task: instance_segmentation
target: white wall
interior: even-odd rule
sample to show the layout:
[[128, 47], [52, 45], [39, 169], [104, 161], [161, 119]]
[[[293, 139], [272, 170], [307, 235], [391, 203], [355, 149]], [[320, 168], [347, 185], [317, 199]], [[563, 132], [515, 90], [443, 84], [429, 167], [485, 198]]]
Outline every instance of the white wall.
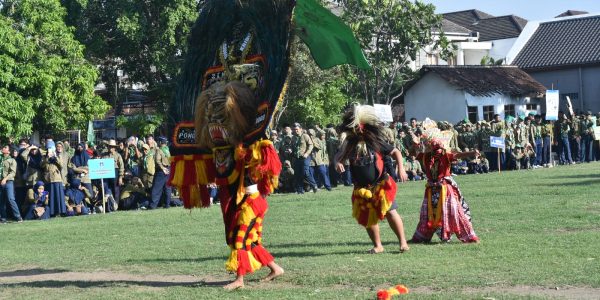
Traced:
[[413, 117], [419, 120], [423, 120], [427, 117], [437, 121], [441, 121], [445, 120], [455, 123], [465, 118], [466, 114], [466, 109], [465, 92], [462, 91], [451, 85], [434, 73], [429, 72], [405, 93], [405, 119], [408, 120]]
[[489, 52], [489, 56], [496, 60], [500, 59], [504, 59], [506, 58], [508, 53], [517, 39], [518, 38], [511, 38], [509, 39], [505, 39], [492, 41], [492, 47]]
[[517, 98], [504, 95], [496, 94], [492, 96], [488, 97], [475, 96], [465, 93], [466, 102], [468, 106], [478, 106], [478, 120], [484, 120], [483, 115], [483, 106], [494, 106], [494, 114], [499, 114], [503, 120], [506, 117], [504, 109], [504, 105], [509, 105], [514, 104], [516, 117], [521, 114], [527, 115], [530, 111], [526, 109], [526, 104], [538, 104], [538, 109], [536, 113], [541, 113], [541, 104], [539, 100], [522, 97]]

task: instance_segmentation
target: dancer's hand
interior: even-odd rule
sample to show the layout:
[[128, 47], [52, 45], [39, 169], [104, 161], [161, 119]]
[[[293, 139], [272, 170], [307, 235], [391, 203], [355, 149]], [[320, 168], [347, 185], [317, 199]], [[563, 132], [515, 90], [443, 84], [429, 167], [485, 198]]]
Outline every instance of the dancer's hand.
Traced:
[[346, 172], [345, 171], [345, 169], [343, 164], [338, 162], [337, 164], [336, 162], [336, 167], [335, 167], [337, 172], [340, 173]]
[[405, 182], [408, 181], [408, 176], [403, 167], [402, 166], [398, 166], [398, 171], [397, 171], [399, 179], [401, 182]]

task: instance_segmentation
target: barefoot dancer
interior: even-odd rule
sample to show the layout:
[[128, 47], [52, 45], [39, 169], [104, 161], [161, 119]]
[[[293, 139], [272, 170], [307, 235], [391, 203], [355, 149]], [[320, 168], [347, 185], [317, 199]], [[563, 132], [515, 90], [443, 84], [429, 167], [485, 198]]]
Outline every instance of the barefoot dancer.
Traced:
[[430, 241], [434, 233], [439, 230], [440, 239], [446, 242], [450, 240], [452, 234], [456, 234], [459, 240], [465, 243], [478, 243], [479, 239], [473, 230], [469, 208], [456, 182], [451, 175], [450, 169], [452, 161], [471, 156], [480, 156], [478, 151], [455, 153], [447, 152], [442, 141], [435, 136], [435, 131], [426, 132], [424, 136], [420, 138], [413, 135], [413, 142], [420, 147], [421, 151], [416, 157], [421, 161], [427, 180], [424, 198], [421, 208], [419, 223], [411, 241], [417, 243]]
[[[298, 33], [308, 46], [321, 54], [329, 49], [337, 49], [326, 44], [338, 43], [342, 37], [347, 42], [349, 29], [332, 31], [323, 39], [312, 25], [319, 23], [340, 28], [341, 21], [314, 0], [201, 0], [200, 14], [191, 32], [187, 54], [176, 96], [170, 108], [169, 119], [172, 129], [171, 164], [169, 184], [177, 188], [186, 208], [210, 206], [209, 184], [216, 183], [225, 226], [225, 238], [231, 251], [225, 267], [237, 274], [236, 280], [224, 287], [228, 289], [243, 287], [245, 275], [265, 266], [272, 270], [264, 280], [271, 280], [283, 274], [283, 269], [275, 263], [273, 257], [262, 245], [262, 226], [268, 207], [265, 197], [277, 186], [281, 165], [277, 153], [266, 136], [280, 99], [284, 98], [291, 51], [293, 34]], [[328, 55], [313, 55], [318, 65], [324, 67], [345, 63], [336, 59], [332, 61]], [[353, 58], [350, 62], [362, 68], [370, 68], [365, 60]], [[351, 51], [361, 51], [354, 39]], [[293, 11], [296, 16], [296, 27], [291, 27]], [[315, 22], [321, 15], [329, 19], [325, 22]]]
[[337, 171], [341, 173], [345, 171], [342, 161], [349, 159], [354, 188], [352, 196], [353, 215], [360, 225], [364, 226], [373, 244], [373, 248], [368, 252], [373, 254], [385, 251], [381, 242], [378, 224], [380, 220], [387, 219], [392, 229], [398, 238], [401, 252], [409, 250], [405, 237], [402, 219], [396, 210], [398, 206], [395, 200], [396, 184], [391, 175], [385, 172], [383, 164], [384, 156], [390, 156], [396, 161], [398, 174], [401, 181], [407, 181], [407, 176], [403, 168], [402, 157], [400, 151], [384, 141], [383, 127], [379, 124], [379, 120], [372, 106], [364, 105], [356, 105], [344, 115], [341, 129], [346, 132], [347, 136], [335, 158]]

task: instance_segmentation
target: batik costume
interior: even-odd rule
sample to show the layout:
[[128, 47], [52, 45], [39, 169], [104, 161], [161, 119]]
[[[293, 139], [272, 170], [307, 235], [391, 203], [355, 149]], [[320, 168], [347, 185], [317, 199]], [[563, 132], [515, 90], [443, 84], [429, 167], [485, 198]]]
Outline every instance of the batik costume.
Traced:
[[475, 242], [479, 240], [472, 227], [470, 211], [468, 206], [457, 184], [452, 177], [450, 171], [451, 163], [455, 159], [454, 154], [446, 151], [442, 142], [437, 139], [433, 139], [428, 141], [431, 151], [417, 154], [417, 158], [421, 163], [427, 180], [424, 198], [421, 209], [419, 223], [412, 239], [415, 242], [429, 242], [435, 232], [439, 230], [440, 238], [444, 241], [449, 241], [452, 234], [456, 234], [459, 240], [463, 242]]
[[321, 7], [313, 0], [264, 0], [209, 0], [203, 2], [199, 18], [192, 30], [188, 52], [176, 98], [170, 109], [172, 131], [170, 184], [178, 189], [186, 208], [205, 207], [210, 205], [209, 185], [215, 183], [220, 187], [218, 195], [225, 225], [226, 240], [231, 252], [226, 264], [227, 269], [241, 275], [252, 272], [273, 261], [273, 257], [262, 245], [262, 225], [268, 206], [265, 197], [277, 187], [281, 164], [272, 143], [267, 138], [273, 115], [285, 94], [292, 37], [294, 33], [309, 34], [313, 28], [291, 28], [293, 9], [305, 12], [307, 4]]

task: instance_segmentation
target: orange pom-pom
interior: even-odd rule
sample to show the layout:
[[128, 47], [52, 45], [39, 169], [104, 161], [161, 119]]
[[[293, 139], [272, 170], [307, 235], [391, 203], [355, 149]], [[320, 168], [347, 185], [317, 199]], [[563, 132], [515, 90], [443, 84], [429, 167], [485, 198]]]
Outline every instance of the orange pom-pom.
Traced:
[[379, 290], [377, 294], [377, 299], [380, 300], [389, 300], [390, 298], [390, 296], [387, 290]]
[[406, 294], [410, 291], [409, 290], [406, 286], [402, 285], [396, 285], [395, 288], [399, 293], [400, 294]]

